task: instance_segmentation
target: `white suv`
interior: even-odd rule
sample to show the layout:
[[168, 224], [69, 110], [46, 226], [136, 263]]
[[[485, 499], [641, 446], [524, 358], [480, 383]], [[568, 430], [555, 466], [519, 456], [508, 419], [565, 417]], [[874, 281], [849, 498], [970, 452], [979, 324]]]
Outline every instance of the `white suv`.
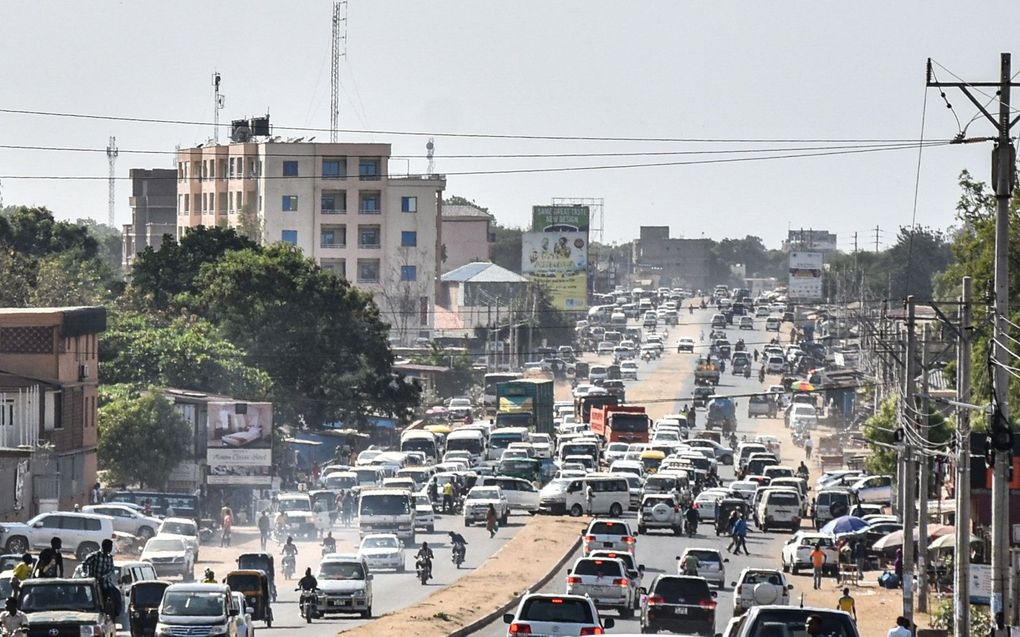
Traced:
[[515, 612], [504, 614], [503, 619], [508, 626], [508, 637], [514, 637], [524, 634], [572, 637], [583, 635], [601, 634], [604, 629], [612, 628], [615, 624], [612, 618], [600, 619], [598, 612], [592, 600], [586, 596], [574, 595], [528, 594], [523, 597]]
[[583, 595], [592, 599], [598, 608], [612, 608], [617, 610], [622, 618], [631, 618], [638, 603], [639, 596], [633, 580], [629, 575], [625, 564], [619, 559], [597, 557], [579, 558], [568, 571], [566, 582], [566, 593], [573, 595]]
[[159, 519], [151, 516], [147, 516], [129, 505], [116, 503], [82, 506], [82, 512], [108, 516], [112, 517], [114, 530], [131, 534], [146, 540], [154, 536], [161, 523]]
[[583, 555], [587, 556], [592, 550], [611, 550], [635, 554], [637, 538], [626, 522], [619, 520], [595, 519], [582, 531], [583, 545]]
[[734, 587], [733, 604], [733, 615], [739, 615], [754, 606], [765, 605], [790, 605], [790, 591], [794, 587], [787, 583], [786, 579], [781, 570], [757, 568], [746, 568], [741, 571], [736, 581], [730, 584]]
[[39, 514], [25, 523], [3, 523], [0, 527], [5, 550], [10, 553], [24, 553], [49, 547], [53, 537], [61, 538], [63, 550], [73, 552], [80, 561], [89, 554], [100, 549], [102, 540], [112, 538], [114, 532], [112, 518], [102, 515], [72, 512], [50, 512]]

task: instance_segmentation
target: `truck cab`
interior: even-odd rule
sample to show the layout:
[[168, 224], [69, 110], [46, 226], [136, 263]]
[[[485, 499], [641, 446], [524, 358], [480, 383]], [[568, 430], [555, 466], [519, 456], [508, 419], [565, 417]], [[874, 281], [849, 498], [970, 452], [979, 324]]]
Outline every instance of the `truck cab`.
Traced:
[[396, 535], [408, 546], [415, 543], [415, 503], [413, 495], [409, 490], [393, 488], [374, 488], [361, 491], [358, 506], [358, 519], [360, 536], [376, 533], [391, 533]]
[[95, 579], [87, 578], [72, 579], [60, 578], [28, 579], [20, 585], [19, 609], [27, 615], [29, 635], [90, 635], [94, 637], [116, 637], [116, 623], [106, 612], [98, 584]]

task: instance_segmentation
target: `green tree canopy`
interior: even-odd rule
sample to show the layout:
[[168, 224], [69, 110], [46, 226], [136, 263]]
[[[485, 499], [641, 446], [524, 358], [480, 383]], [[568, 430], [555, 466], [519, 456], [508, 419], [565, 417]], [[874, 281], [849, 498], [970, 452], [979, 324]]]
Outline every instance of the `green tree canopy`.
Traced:
[[0, 216], [0, 243], [13, 251], [26, 255], [36, 257], [77, 250], [83, 258], [89, 259], [97, 257], [99, 243], [86, 226], [64, 221], [56, 221], [52, 213], [44, 207], [31, 207], [17, 206]]
[[147, 391], [139, 396], [123, 395], [107, 402], [98, 411], [98, 448], [99, 468], [108, 471], [113, 482], [161, 489], [165, 487], [170, 474], [175, 467], [189, 456], [193, 441], [193, 433], [190, 426], [167, 399], [153, 391]]

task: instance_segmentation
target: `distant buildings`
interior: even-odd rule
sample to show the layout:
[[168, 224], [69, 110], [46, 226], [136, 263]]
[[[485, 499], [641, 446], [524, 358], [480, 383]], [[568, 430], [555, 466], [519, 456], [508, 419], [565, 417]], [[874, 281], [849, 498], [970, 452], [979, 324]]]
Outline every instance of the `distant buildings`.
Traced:
[[122, 243], [123, 249], [122, 264], [126, 271], [130, 267], [135, 255], [142, 252], [147, 248], [159, 249], [164, 235], [176, 236], [177, 213], [176, 206], [177, 194], [176, 171], [172, 169], [131, 169], [129, 173], [132, 186], [130, 201], [132, 221], [122, 227]]
[[695, 239], [669, 238], [669, 226], [640, 226], [640, 237], [633, 245], [633, 279], [651, 286], [684, 287], [695, 289], [705, 289], [710, 287], [710, 265], [711, 239]]
[[437, 175], [398, 177], [388, 175], [390, 144], [251, 141], [182, 149], [178, 155], [176, 201], [178, 235], [195, 226], [229, 226], [264, 243], [286, 242], [296, 246], [326, 269], [373, 293], [385, 319], [402, 342], [409, 342], [431, 327], [441, 254], [440, 212], [445, 178]]
[[511, 305], [518, 308], [527, 291], [528, 279], [491, 262], [474, 262], [462, 266], [443, 275], [437, 305], [436, 331], [439, 336], [450, 336], [473, 337], [476, 328], [492, 326], [507, 322]]
[[491, 225], [494, 217], [485, 210], [473, 204], [458, 204], [444, 203], [442, 207], [441, 228], [442, 244], [442, 272], [448, 272], [468, 263], [479, 261], [488, 261], [490, 257], [490, 244], [493, 240]]
[[0, 490], [0, 519], [25, 519], [41, 511], [58, 509], [70, 510], [74, 504], [87, 504], [87, 492], [97, 480], [97, 355], [99, 335], [106, 330], [107, 313], [103, 307], [66, 307], [62, 308], [0, 308], [0, 479], [7, 487]]
[[783, 250], [787, 252], [792, 251], [819, 252], [825, 254], [836, 252], [838, 246], [836, 234], [822, 230], [802, 229], [788, 230], [788, 237], [783, 243]]

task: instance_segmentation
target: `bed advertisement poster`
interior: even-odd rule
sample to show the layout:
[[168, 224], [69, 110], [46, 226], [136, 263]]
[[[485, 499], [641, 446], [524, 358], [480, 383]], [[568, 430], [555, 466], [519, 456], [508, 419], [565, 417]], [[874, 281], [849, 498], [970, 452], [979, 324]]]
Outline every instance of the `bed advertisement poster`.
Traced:
[[267, 402], [210, 402], [207, 407], [207, 429], [208, 435], [206, 457], [208, 468], [206, 483], [212, 485], [237, 485], [266, 486], [271, 483], [272, 449], [272, 404]]

